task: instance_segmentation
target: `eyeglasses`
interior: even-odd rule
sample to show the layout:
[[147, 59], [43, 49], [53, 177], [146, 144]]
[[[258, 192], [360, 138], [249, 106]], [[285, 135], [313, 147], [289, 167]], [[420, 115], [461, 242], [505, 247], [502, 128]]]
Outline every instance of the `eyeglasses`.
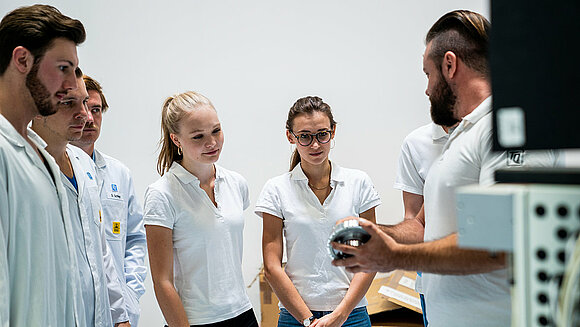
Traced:
[[291, 131], [290, 132], [297, 140], [299, 144], [303, 146], [307, 146], [311, 145], [315, 137], [319, 144], [323, 144], [328, 143], [331, 139], [332, 134], [332, 130], [323, 130], [325, 131], [320, 131], [316, 133], [299, 133], [298, 135]]

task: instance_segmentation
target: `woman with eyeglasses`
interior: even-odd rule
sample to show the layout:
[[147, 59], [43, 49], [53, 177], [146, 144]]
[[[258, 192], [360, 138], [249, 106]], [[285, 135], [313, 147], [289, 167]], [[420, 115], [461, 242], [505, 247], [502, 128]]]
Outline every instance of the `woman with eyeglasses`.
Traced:
[[[255, 212], [263, 218], [263, 255], [265, 276], [279, 299], [280, 312], [278, 326], [371, 326], [366, 308], [367, 302], [364, 296], [375, 274], [345, 272], [345, 268], [332, 266], [326, 242], [336, 222], [348, 216], [358, 216], [375, 222], [375, 207], [380, 204], [379, 196], [367, 174], [358, 170], [343, 168], [328, 159], [336, 131], [336, 125], [329, 105], [318, 97], [305, 97], [296, 101], [289, 112], [286, 124], [286, 135], [290, 143], [296, 145], [289, 172], [269, 180], [264, 187], [257, 201]], [[286, 242], [287, 262], [283, 269], [282, 261], [284, 238]]]
[[168, 326], [259, 327], [247, 295], [241, 269], [244, 225], [243, 211], [249, 206], [249, 196], [247, 182], [241, 175], [217, 165], [224, 141], [224, 137], [216, 111], [210, 100], [198, 93], [190, 91], [167, 98], [163, 105], [161, 150], [157, 167], [161, 178], [147, 188], [145, 197], [144, 214], [151, 271], [156, 297]]

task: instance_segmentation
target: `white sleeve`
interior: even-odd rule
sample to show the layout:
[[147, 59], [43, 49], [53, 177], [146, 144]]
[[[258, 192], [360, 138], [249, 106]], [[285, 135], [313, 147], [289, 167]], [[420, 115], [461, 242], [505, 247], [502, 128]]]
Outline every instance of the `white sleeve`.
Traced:
[[240, 182], [240, 189], [243, 201], [243, 209], [246, 210], [250, 205], [250, 201], [248, 185], [247, 180], [246, 182], [245, 178], [241, 177]]
[[145, 225], [155, 225], [173, 229], [176, 217], [174, 209], [165, 194], [156, 189], [149, 187], [146, 192], [145, 197], [143, 220]]
[[362, 175], [362, 179], [360, 183], [360, 190], [356, 193], [360, 194], [360, 199], [358, 204], [359, 208], [358, 213], [359, 214], [377, 206], [381, 204], [381, 202], [379, 194], [376, 190], [370, 178], [367, 174], [363, 172]]
[[[6, 234], [6, 230], [8, 227], [8, 195], [6, 191], [7, 189], [4, 175], [0, 175], [0, 327], [8, 327], [10, 320], [10, 295], [8, 261], [8, 254]], [[5, 171], [2, 168], [0, 171]]]
[[413, 160], [408, 138], [406, 138], [401, 148], [401, 152], [399, 158], [397, 172], [394, 187], [396, 189], [414, 194], [423, 195], [423, 188], [425, 182], [419, 173], [418, 168]]
[[255, 213], [262, 218], [262, 214], [265, 213], [275, 216], [279, 218], [284, 219], [281, 207], [280, 195], [271, 179], [266, 183], [261, 192], [261, 193], [256, 202]]
[[[128, 195], [127, 222], [126, 247], [124, 257], [124, 278], [127, 285], [133, 292], [138, 304], [138, 300], [145, 292], [145, 287], [144, 282], [147, 275], [147, 268], [145, 264], [146, 246], [146, 238], [143, 220], [143, 210], [137, 199], [131, 176], [129, 174], [128, 179]], [[128, 311], [138, 313], [139, 308], [135, 307]]]

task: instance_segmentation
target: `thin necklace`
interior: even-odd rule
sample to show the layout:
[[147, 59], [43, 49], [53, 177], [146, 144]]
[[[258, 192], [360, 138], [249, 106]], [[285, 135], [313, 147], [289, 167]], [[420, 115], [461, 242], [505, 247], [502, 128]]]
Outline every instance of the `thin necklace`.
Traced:
[[329, 184], [322, 188], [317, 188], [313, 186], [309, 181], [308, 183], [309, 187], [310, 187], [315, 190], [325, 190], [330, 187], [330, 181]]

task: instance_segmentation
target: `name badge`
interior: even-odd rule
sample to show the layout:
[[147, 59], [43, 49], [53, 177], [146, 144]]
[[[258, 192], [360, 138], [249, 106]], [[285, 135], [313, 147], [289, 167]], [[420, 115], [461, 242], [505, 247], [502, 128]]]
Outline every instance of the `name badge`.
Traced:
[[120, 193], [110, 192], [108, 194], [108, 198], [111, 199], [118, 200], [122, 201], [123, 199], [122, 195]]
[[110, 185], [110, 192], [108, 193], [108, 197], [109, 199], [120, 200], [122, 201], [123, 200], [123, 196], [122, 195], [119, 191], [118, 185], [113, 183], [111, 184]]

